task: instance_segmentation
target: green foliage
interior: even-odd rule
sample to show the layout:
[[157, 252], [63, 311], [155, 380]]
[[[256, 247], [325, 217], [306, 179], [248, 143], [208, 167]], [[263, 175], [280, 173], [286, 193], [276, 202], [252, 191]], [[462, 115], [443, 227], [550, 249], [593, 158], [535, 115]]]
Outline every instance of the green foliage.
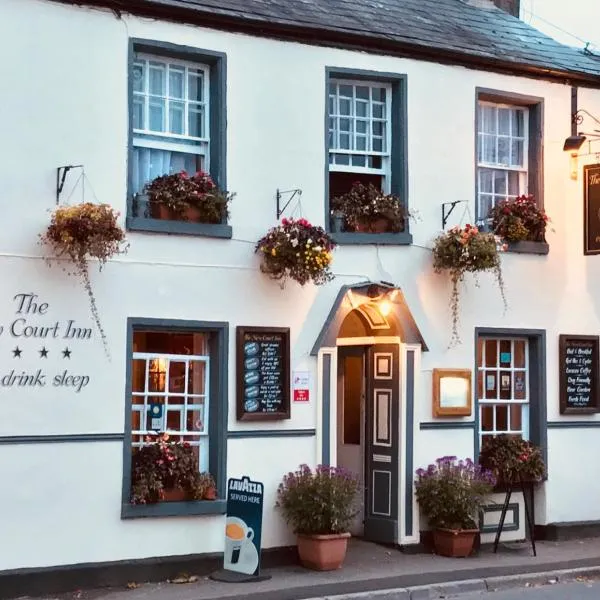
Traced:
[[486, 468], [494, 472], [499, 481], [504, 484], [513, 484], [521, 481], [530, 482], [539, 481], [545, 477], [546, 469], [541, 450], [530, 442], [518, 437], [503, 434], [495, 437], [485, 436], [479, 458], [479, 463]]
[[164, 205], [182, 220], [187, 220], [186, 210], [190, 208], [196, 208], [200, 214], [201, 223], [217, 224], [226, 222], [229, 215], [228, 206], [233, 196], [218, 189], [209, 174], [199, 171], [191, 176], [183, 171], [174, 174], [159, 176], [145, 186], [145, 192], [148, 196], [150, 206]]
[[143, 504], [156, 503], [164, 499], [164, 491], [176, 488], [184, 490], [187, 500], [196, 500], [209, 499], [210, 491], [216, 488], [213, 477], [208, 473], [199, 473], [198, 461], [193, 449], [188, 442], [169, 442], [169, 437], [165, 432], [154, 440], [146, 437], [148, 444], [133, 450], [132, 461], [132, 481], [131, 500], [132, 504]]
[[376, 220], [383, 219], [387, 220], [389, 225], [389, 232], [400, 232], [404, 230], [407, 213], [403, 204], [399, 198], [391, 194], [384, 194], [372, 184], [365, 185], [357, 181], [348, 192], [331, 200], [331, 212], [340, 212], [344, 217], [344, 231], [357, 231], [361, 226], [371, 227]]
[[508, 242], [530, 241], [544, 242], [547, 225], [549, 219], [544, 210], [538, 207], [532, 195], [523, 195], [513, 199], [501, 200], [494, 205], [487, 218], [491, 219], [493, 232]]
[[287, 473], [279, 486], [277, 505], [282, 511], [287, 523], [292, 525], [294, 532], [309, 535], [347, 533], [357, 512], [354, 505], [359, 486], [357, 478], [352, 474], [344, 469], [319, 465], [314, 471], [306, 465], [301, 465], [295, 472]]
[[426, 469], [420, 469], [416, 471], [417, 478], [415, 483], [417, 499], [422, 510], [432, 528], [444, 528], [457, 530], [466, 529], [478, 529], [477, 517], [486, 495], [491, 492], [495, 484], [495, 478], [492, 472], [481, 467], [469, 459], [457, 461], [455, 456], [447, 456], [438, 459]]
[[434, 241], [433, 254], [433, 265], [435, 272], [440, 273], [446, 271], [450, 274], [452, 285], [451, 302], [450, 302], [452, 318], [452, 336], [451, 345], [459, 342], [458, 328], [460, 299], [459, 286], [467, 272], [475, 273], [483, 271], [492, 271], [496, 277], [503, 301], [506, 309], [506, 299], [504, 289], [504, 283], [498, 247], [498, 241], [493, 234], [480, 232], [478, 228], [467, 224], [464, 229], [456, 226], [438, 236]]

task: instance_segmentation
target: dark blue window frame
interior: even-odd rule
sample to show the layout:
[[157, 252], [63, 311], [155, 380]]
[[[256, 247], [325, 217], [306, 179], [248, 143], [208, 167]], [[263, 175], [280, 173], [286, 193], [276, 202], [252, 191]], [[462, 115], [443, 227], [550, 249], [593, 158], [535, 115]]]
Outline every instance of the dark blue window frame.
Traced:
[[[228, 397], [228, 324], [221, 322], [192, 321], [144, 318], [128, 318], [127, 325], [125, 412], [125, 432], [123, 450], [123, 474], [121, 518], [161, 517], [212, 514], [224, 514], [226, 510], [226, 461], [227, 439]], [[134, 505], [130, 503], [131, 488], [132, 440], [131, 432], [132, 426], [132, 375], [131, 370], [133, 343], [133, 334], [135, 330], [152, 331], [171, 333], [192, 331], [211, 334], [210, 341], [211, 368], [209, 376], [210, 385], [209, 456], [209, 470], [214, 477], [217, 485], [218, 499], [213, 501], [165, 502], [149, 505]]]
[[210, 173], [217, 186], [223, 190], [227, 190], [226, 171], [226, 131], [227, 127], [226, 114], [227, 110], [226, 97], [227, 58], [224, 53], [144, 39], [129, 39], [128, 80], [129, 123], [128, 128], [128, 174], [127, 217], [126, 222], [128, 230], [155, 233], [180, 234], [224, 238], [232, 238], [232, 227], [226, 223], [216, 224], [195, 223], [180, 221], [164, 221], [136, 215], [136, 209], [132, 181], [133, 147], [133, 84], [132, 77], [134, 60], [136, 53], [145, 53], [163, 57], [179, 59], [208, 65], [210, 70], [209, 98], [210, 126]]

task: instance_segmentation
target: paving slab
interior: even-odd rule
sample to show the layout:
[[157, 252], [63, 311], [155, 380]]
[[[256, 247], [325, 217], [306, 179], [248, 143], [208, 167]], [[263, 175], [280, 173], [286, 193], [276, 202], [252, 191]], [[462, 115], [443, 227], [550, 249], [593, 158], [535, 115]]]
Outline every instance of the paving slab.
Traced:
[[[399, 593], [406, 588], [538, 573], [578, 568], [585, 570], [600, 566], [600, 538], [555, 542], [537, 542], [538, 556], [534, 557], [528, 544], [513, 544], [502, 546], [496, 555], [489, 549], [483, 549], [475, 557], [455, 559], [429, 554], [405, 554], [400, 551], [357, 540], [351, 540], [347, 557], [342, 569], [328, 572], [315, 572], [296, 566], [277, 568], [263, 571], [272, 579], [256, 583], [232, 584], [217, 582], [203, 576], [193, 583], [184, 584], [131, 582], [128, 588], [110, 588], [82, 591], [72, 594], [45, 597], [66, 600], [214, 600], [242, 597], [247, 600], [303, 600], [379, 590], [390, 590], [390, 600], [395, 599], [391, 592]], [[381, 600], [389, 599], [382, 595]]]

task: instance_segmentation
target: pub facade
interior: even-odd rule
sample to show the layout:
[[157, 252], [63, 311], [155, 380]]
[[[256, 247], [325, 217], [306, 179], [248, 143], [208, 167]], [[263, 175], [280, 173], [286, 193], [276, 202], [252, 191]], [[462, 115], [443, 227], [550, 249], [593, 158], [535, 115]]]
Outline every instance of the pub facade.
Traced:
[[[351, 32], [344, 17], [332, 25], [311, 14], [289, 25], [275, 7], [266, 27], [251, 10], [232, 0], [221, 12], [204, 3], [136, 1], [126, 13], [111, 1], [5, 0], [0, 30], [8, 58], [3, 97], [5, 155], [0, 167], [4, 213], [0, 241], [0, 401], [0, 472], [6, 485], [0, 499], [0, 530], [11, 543], [0, 548], [0, 577], [87, 564], [100, 571], [118, 564], [223, 553], [226, 479], [248, 477], [264, 487], [263, 550], [293, 545], [294, 539], [274, 505], [281, 477], [302, 463], [340, 465], [359, 474], [365, 494], [353, 534], [406, 548], [420, 544], [423, 526], [414, 494], [414, 472], [442, 455], [476, 458], [485, 437], [507, 432], [533, 441], [544, 449], [549, 477], [535, 490], [535, 522], [539, 535], [558, 536], [563, 525], [600, 523], [600, 481], [572, 465], [599, 452], [598, 337], [600, 330], [600, 169], [593, 142], [593, 115], [600, 116], [600, 59], [560, 45], [495, 7], [456, 0], [431, 0], [431, 31], [397, 2], [381, 2], [391, 17], [361, 7], [363, 22], [383, 22], [390, 32]], [[491, 276], [467, 277], [460, 285], [458, 344], [451, 344], [450, 279], [432, 270], [432, 242], [442, 229], [483, 222], [496, 201], [531, 193], [551, 218], [545, 240], [504, 249], [501, 258], [507, 304], [506, 308]], [[91, 261], [88, 277], [95, 310], [78, 272], [69, 277], [65, 257], [51, 256], [41, 240], [56, 207], [81, 203], [106, 204], [117, 210], [128, 248], [99, 268]], [[216, 485], [214, 499], [132, 503], [132, 451], [145, 446], [157, 430], [186, 442]], [[301, 218], [325, 228], [339, 244], [333, 253], [333, 280], [320, 286], [275, 282], [261, 271], [255, 243], [283, 218]], [[144, 188], [155, 177], [201, 168], [222, 188], [234, 193], [226, 222], [203, 224], [163, 219], [144, 210]], [[412, 215], [402, 232], [336, 232], [329, 199], [356, 181], [373, 183], [400, 196]], [[439, 398], [439, 376], [444, 370], [460, 371], [470, 390], [465, 401]], [[513, 496], [502, 539], [525, 538], [522, 495]], [[453, 44], [442, 30], [448, 20], [486, 40], [482, 46]], [[483, 542], [494, 539], [500, 506], [489, 504], [480, 523]], [[407, 42], [401, 22], [417, 26], [423, 42]], [[587, 137], [577, 149], [563, 150], [569, 137]], [[330, 0], [332, 12], [346, 4]]]

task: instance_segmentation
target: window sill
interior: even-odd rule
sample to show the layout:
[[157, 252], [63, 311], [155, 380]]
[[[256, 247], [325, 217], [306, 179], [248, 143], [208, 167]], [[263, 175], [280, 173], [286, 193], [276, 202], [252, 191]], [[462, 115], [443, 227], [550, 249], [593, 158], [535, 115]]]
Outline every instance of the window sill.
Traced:
[[521, 254], [528, 254], [547, 255], [549, 252], [549, 245], [545, 242], [523, 241], [519, 242], [509, 243], [506, 252]]
[[174, 517], [204, 515], [221, 515], [226, 513], [226, 509], [227, 501], [222, 499], [211, 501], [164, 502], [153, 504], [139, 505], [135, 505], [127, 503], [122, 504], [121, 515], [121, 519], [149, 518], [156, 517]]
[[153, 233], [160, 233], [210, 237], [228, 239], [232, 239], [232, 226], [225, 224], [218, 224], [196, 223], [181, 221], [171, 221], [147, 218], [143, 217], [128, 217], [126, 221], [126, 226], [129, 231], [137, 231]]
[[340, 245], [408, 245], [412, 244], [412, 236], [409, 232], [391, 233], [367, 233], [345, 232], [330, 232], [329, 234], [334, 241]]

